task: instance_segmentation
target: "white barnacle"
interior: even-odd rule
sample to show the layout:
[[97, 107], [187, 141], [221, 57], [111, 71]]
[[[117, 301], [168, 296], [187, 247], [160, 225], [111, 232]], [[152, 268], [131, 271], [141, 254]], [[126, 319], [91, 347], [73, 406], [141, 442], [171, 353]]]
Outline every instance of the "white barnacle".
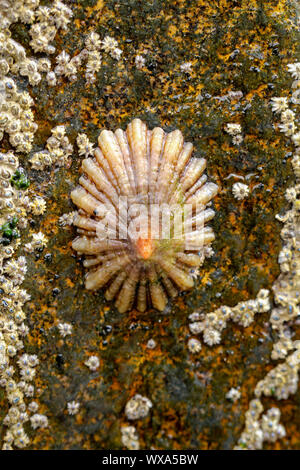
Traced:
[[238, 136], [236, 135], [241, 134], [242, 128], [241, 130], [241, 125], [237, 123], [229, 123], [225, 125], [225, 130], [229, 135], [234, 136]]
[[194, 354], [200, 352], [201, 350], [201, 342], [198, 340], [194, 338], [190, 338], [188, 342], [188, 348], [190, 352]]
[[63, 50], [56, 58], [56, 62], [58, 66], [65, 66], [70, 60], [70, 55]]
[[87, 157], [94, 154], [94, 147], [93, 145], [88, 138], [86, 134], [82, 133], [80, 134], [78, 134], [76, 141], [78, 147], [79, 153], [79, 155], [85, 155], [85, 157]]
[[240, 398], [241, 394], [240, 390], [237, 388], [233, 388], [233, 387], [227, 392], [226, 397], [227, 399], [233, 402], [235, 402]]
[[30, 367], [36, 367], [38, 365], [39, 361], [37, 355], [28, 355], [28, 363]]
[[300, 62], [296, 62], [298, 63], [288, 64], [287, 67], [290, 74], [291, 72], [292, 77], [296, 79], [296, 80], [300, 80]]
[[186, 73], [191, 73], [192, 71], [192, 64], [193, 66], [192, 62], [186, 62], [182, 64], [181, 63], [180, 68], [181, 72]]
[[200, 272], [199, 268], [194, 268], [192, 267], [189, 271], [190, 274], [193, 279], [197, 279], [198, 275], [199, 277]]
[[123, 52], [120, 48], [115, 48], [111, 50], [110, 54], [112, 58], [118, 61], [119, 61]]
[[51, 61], [47, 58], [43, 57], [38, 60], [38, 62], [37, 66], [39, 71], [42, 72], [46, 73], [50, 71], [51, 69]]
[[300, 178], [300, 156], [298, 155], [294, 155], [293, 159], [291, 161], [292, 166], [296, 177], [299, 178]]
[[47, 237], [41, 232], [37, 232], [39, 233], [33, 233], [32, 236], [32, 242], [31, 242], [33, 249], [38, 249], [42, 248], [46, 246], [48, 241]]
[[99, 34], [92, 31], [87, 37], [85, 41], [85, 47], [89, 50], [101, 49], [101, 42]]
[[49, 71], [46, 76], [46, 79], [49, 86], [55, 86], [57, 82], [57, 80], [56, 75], [54, 71]]
[[296, 147], [300, 147], [300, 132], [297, 133], [292, 135], [292, 140], [294, 144]]
[[100, 362], [98, 357], [93, 355], [94, 356], [91, 356], [86, 360], [84, 364], [92, 371], [96, 371], [99, 368]]
[[293, 136], [294, 132], [295, 134], [296, 127], [294, 122], [292, 121], [288, 122], [287, 122], [280, 124], [279, 125], [280, 132], [284, 133], [287, 136]]
[[67, 323], [59, 323], [58, 325], [58, 329], [61, 336], [64, 337], [65, 337], [72, 334], [72, 330], [73, 328], [71, 324]]
[[272, 111], [276, 113], [280, 113], [284, 111], [288, 108], [288, 99], [285, 97], [273, 97], [275, 98], [271, 98], [271, 101]]
[[102, 48], [104, 51], [109, 53], [110, 52], [116, 48], [117, 48], [118, 44], [118, 42], [113, 38], [109, 36], [105, 36], [105, 37], [102, 42]]
[[281, 119], [282, 123], [284, 123], [293, 122], [295, 119], [295, 114], [292, 110], [288, 109], [281, 113]]
[[31, 212], [35, 215], [41, 215], [45, 212], [46, 208], [46, 201], [41, 197], [37, 196], [32, 200], [30, 204], [30, 208]]
[[243, 141], [243, 136], [240, 134], [236, 134], [238, 135], [233, 136], [232, 141], [233, 144], [237, 146], [239, 146]]
[[29, 331], [29, 327], [23, 323], [21, 323], [18, 328], [18, 331], [20, 335], [24, 337], [28, 335]]
[[245, 184], [241, 183], [237, 182], [239, 183], [235, 183], [232, 187], [232, 192], [234, 196], [237, 200], [242, 200], [249, 196], [249, 186]]
[[73, 225], [75, 217], [78, 215], [77, 211], [71, 211], [71, 212], [63, 214], [59, 219], [59, 225], [62, 227], [69, 226]]
[[80, 407], [80, 403], [78, 402], [72, 401], [67, 403], [67, 411], [69, 415], [76, 415], [79, 411]]
[[196, 322], [201, 320], [201, 314], [198, 312], [195, 312], [191, 313], [188, 317], [188, 319], [192, 322]]
[[35, 390], [33, 385], [29, 384], [26, 384], [24, 388], [24, 395], [27, 397], [33, 397], [34, 395]]
[[61, 125], [57, 126], [51, 130], [52, 136], [59, 141], [60, 141], [65, 137], [66, 133], [66, 129], [64, 125]]
[[220, 332], [215, 329], [211, 328], [208, 328], [204, 330], [203, 335], [203, 341], [210, 346], [212, 346], [220, 343], [221, 339], [221, 337]]
[[157, 345], [157, 344], [155, 340], [151, 338], [151, 339], [148, 340], [146, 347], [149, 349], [155, 349]]
[[28, 405], [28, 410], [34, 413], [38, 411], [37, 410], [39, 409], [39, 404], [37, 402], [33, 401]]
[[205, 323], [200, 321], [193, 321], [193, 322], [189, 324], [189, 328], [191, 333], [194, 334], [199, 334], [203, 331], [205, 327]]
[[34, 368], [30, 367], [26, 367], [21, 369], [20, 375], [22, 379], [22, 380], [30, 382], [31, 381], [34, 379], [36, 372], [36, 371]]
[[297, 198], [298, 194], [298, 192], [296, 188], [295, 187], [291, 187], [286, 190], [285, 196], [288, 202], [295, 202]]
[[145, 62], [146, 62], [144, 57], [141, 55], [137, 55], [135, 58], [135, 65], [137, 69], [141, 69], [145, 66]]

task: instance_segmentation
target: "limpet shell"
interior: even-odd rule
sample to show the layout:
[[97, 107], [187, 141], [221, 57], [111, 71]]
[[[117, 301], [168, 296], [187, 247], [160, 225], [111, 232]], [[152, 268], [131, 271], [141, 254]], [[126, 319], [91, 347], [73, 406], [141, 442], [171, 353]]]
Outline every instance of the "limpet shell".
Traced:
[[214, 211], [206, 206], [218, 192], [217, 184], [207, 182], [205, 158], [192, 158], [193, 144], [184, 142], [183, 134], [178, 130], [168, 133], [159, 127], [149, 130], [146, 124], [139, 119], [134, 119], [125, 130], [118, 129], [114, 132], [105, 129], [100, 133], [94, 157], [82, 160], [82, 175], [79, 179], [79, 184], [71, 193], [72, 200], [79, 210], [74, 220], [79, 235], [72, 243], [73, 249], [85, 257], [83, 264], [88, 270], [85, 280], [86, 289], [95, 291], [104, 287], [106, 300], [114, 300], [119, 312], [124, 312], [134, 307], [143, 312], [151, 306], [159, 310], [164, 310], [169, 297], [175, 297], [179, 291], [193, 288], [196, 271], [203, 263], [207, 249], [215, 237], [212, 229], [205, 224], [215, 216]]

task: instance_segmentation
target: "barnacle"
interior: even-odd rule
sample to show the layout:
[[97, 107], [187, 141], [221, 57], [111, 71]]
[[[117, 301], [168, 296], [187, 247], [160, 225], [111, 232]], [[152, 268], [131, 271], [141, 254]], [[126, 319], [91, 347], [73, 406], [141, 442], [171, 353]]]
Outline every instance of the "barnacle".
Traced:
[[202, 158], [192, 158], [193, 144], [184, 142], [182, 132], [176, 130], [168, 134], [160, 128], [149, 130], [141, 120], [135, 118], [128, 126], [126, 132], [118, 128], [115, 132], [103, 130], [98, 139], [99, 146], [95, 151], [95, 158], [85, 158], [82, 163], [83, 174], [79, 180], [80, 185], [71, 192], [71, 199], [80, 208], [74, 220], [79, 236], [72, 242], [73, 249], [86, 256], [83, 266], [90, 268], [85, 281], [86, 288], [94, 291], [106, 286], [105, 296], [108, 301], [116, 298], [116, 306], [122, 313], [131, 308], [135, 299], [137, 309], [144, 312], [150, 304], [158, 310], [164, 310], [169, 296], [174, 298], [179, 291], [192, 288], [194, 284], [194, 270], [203, 263], [207, 248], [215, 238], [211, 228], [203, 225], [214, 217], [214, 210], [205, 207], [217, 193], [218, 186], [208, 181], [203, 173], [206, 167], [206, 160]]

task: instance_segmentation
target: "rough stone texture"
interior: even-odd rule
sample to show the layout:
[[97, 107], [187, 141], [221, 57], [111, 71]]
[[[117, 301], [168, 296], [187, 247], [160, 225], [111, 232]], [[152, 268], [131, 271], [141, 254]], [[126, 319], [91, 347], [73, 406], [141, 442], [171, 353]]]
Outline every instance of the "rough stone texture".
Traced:
[[[216, 347], [203, 346], [200, 353], [191, 356], [187, 348], [189, 333], [187, 316], [194, 311], [210, 312], [221, 305], [234, 306], [238, 301], [254, 298], [261, 287], [270, 289], [279, 272], [277, 257], [281, 245], [280, 234], [281, 224], [275, 220], [275, 214], [288, 207], [284, 197], [285, 189], [294, 182], [288, 153], [292, 151], [288, 139], [273, 130], [273, 118], [269, 103], [270, 97], [287, 95], [292, 81], [285, 67], [298, 56], [296, 34], [289, 21], [295, 13], [292, 1], [259, 1], [157, 0], [141, 2], [137, 0], [75, 0], [64, 3], [72, 6], [75, 17], [68, 32], [59, 34], [56, 40], [58, 53], [63, 49], [73, 55], [82, 50], [85, 35], [93, 29], [103, 37], [107, 34], [117, 39], [123, 52], [123, 60], [117, 62], [105, 55], [95, 85], [86, 86], [83, 72], [74, 84], [64, 80], [54, 88], [48, 88], [44, 80], [38, 87], [28, 87], [36, 99], [36, 119], [39, 125], [34, 151], [42, 148], [54, 125], [66, 124], [69, 139], [74, 142], [78, 132], [85, 132], [93, 142], [101, 129], [123, 127], [134, 117], [141, 117], [150, 126], [161, 125], [168, 131], [178, 128], [195, 144], [195, 155], [207, 157], [209, 177], [220, 185], [221, 191], [214, 203], [217, 214], [212, 225], [217, 237], [214, 247], [215, 255], [205, 263], [194, 290], [181, 296], [161, 314], [151, 310], [143, 315], [134, 310], [122, 316], [110, 303], [105, 302], [102, 291], [95, 294], [85, 291], [83, 284], [84, 269], [70, 247], [75, 231], [58, 228], [58, 217], [74, 209], [68, 195], [77, 181], [81, 157], [74, 153], [71, 168], [40, 172], [29, 170], [33, 189], [47, 200], [47, 213], [40, 218], [32, 220], [28, 233], [41, 230], [49, 237], [49, 243], [42, 253], [28, 256], [29, 274], [24, 284], [33, 298], [26, 305], [30, 333], [26, 346], [27, 352], [38, 354], [40, 361], [36, 382], [41, 391], [39, 398], [41, 409], [49, 418], [49, 429], [32, 432], [31, 449], [122, 449], [120, 426], [128, 423], [124, 411], [125, 404], [136, 392], [151, 399], [153, 407], [147, 417], [136, 422], [141, 448], [170, 449], [230, 449], [235, 445], [244, 425], [244, 415], [256, 384], [276, 364], [270, 357], [273, 341], [267, 314], [258, 314], [251, 327], [245, 328], [230, 324], [223, 334], [222, 343]], [[287, 437], [265, 447], [272, 449], [300, 449], [300, 393], [280, 403], [270, 398], [263, 403], [280, 407]], [[250, 177], [248, 181], [252, 189], [251, 196], [242, 203], [233, 198], [231, 187], [236, 180], [231, 173]], [[229, 122], [240, 122], [245, 140], [241, 147], [234, 147], [223, 127]], [[55, 325], [60, 321], [73, 323], [73, 334], [62, 340]], [[13, 27], [13, 36], [24, 43], [28, 42], [28, 27], [18, 24]], [[92, 353], [100, 357], [100, 368], [92, 373], [83, 363]], [[233, 404], [224, 397], [229, 389], [240, 386], [242, 398]], [[215, 98], [237, 90], [244, 92], [242, 100], [222, 101]], [[75, 416], [68, 416], [66, 403], [73, 400], [81, 402], [80, 412]], [[135, 54], [145, 55], [146, 65], [141, 71], [134, 66]], [[188, 75], [180, 71], [180, 64], [192, 61], [192, 72]], [[158, 346], [153, 350], [146, 349], [147, 340], [154, 338]], [[1, 416], [5, 413], [7, 404], [1, 402]]]

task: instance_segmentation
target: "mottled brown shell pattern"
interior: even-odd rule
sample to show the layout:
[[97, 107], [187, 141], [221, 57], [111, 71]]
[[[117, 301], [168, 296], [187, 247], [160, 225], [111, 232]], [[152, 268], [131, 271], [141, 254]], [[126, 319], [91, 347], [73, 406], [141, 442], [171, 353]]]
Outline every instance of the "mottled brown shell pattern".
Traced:
[[[104, 130], [100, 133], [94, 158], [85, 158], [82, 163], [82, 175], [79, 180], [79, 186], [72, 191], [71, 197], [78, 210], [74, 220], [78, 235], [71, 245], [80, 255], [85, 255], [84, 265], [88, 270], [85, 281], [86, 288], [94, 291], [104, 287], [106, 300], [114, 300], [119, 312], [125, 312], [134, 306], [142, 312], [151, 306], [161, 311], [165, 308], [169, 297], [175, 297], [179, 291], [193, 288], [196, 271], [203, 263], [214, 237], [212, 229], [204, 224], [214, 217], [214, 211], [206, 206], [218, 192], [218, 186], [207, 181], [207, 177], [203, 173], [206, 167], [206, 160], [202, 158], [192, 158], [193, 144], [184, 142], [182, 133], [178, 130], [166, 134], [161, 128], [148, 129], [145, 123], [135, 118], [128, 126], [126, 132], [118, 128], [115, 132]], [[186, 205], [192, 206], [189, 229], [183, 232], [181, 237], [174, 237], [175, 219], [171, 217], [170, 237], [163, 237], [153, 238], [150, 228], [150, 206], [162, 207], [164, 205], [181, 209]], [[138, 204], [146, 206], [149, 212], [144, 221], [147, 227], [147, 236], [120, 236], [130, 223], [138, 231], [142, 216], [129, 211]], [[117, 236], [109, 236], [109, 229], [99, 229], [99, 223], [103, 218], [103, 204], [118, 222]], [[120, 197], [127, 201], [127, 216], [123, 215]], [[160, 231], [162, 223], [160, 215], [158, 224]], [[200, 207], [200, 211], [195, 212], [195, 207]]]

